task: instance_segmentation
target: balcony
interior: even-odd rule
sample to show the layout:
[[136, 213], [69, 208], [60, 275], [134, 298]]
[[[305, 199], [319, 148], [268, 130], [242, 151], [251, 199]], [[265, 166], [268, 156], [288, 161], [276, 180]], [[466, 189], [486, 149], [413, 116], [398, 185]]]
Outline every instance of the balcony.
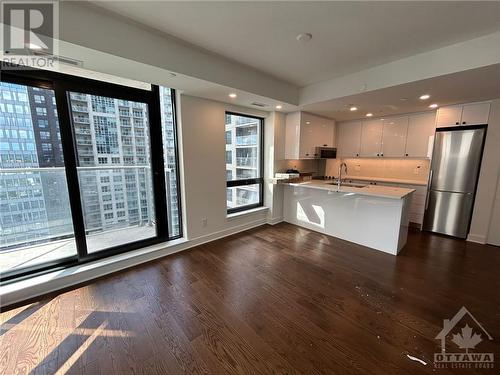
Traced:
[[237, 157], [236, 160], [236, 166], [239, 167], [245, 167], [256, 168], [257, 166], [257, 158], [253, 157]]
[[91, 133], [89, 128], [85, 127], [86, 128], [79, 127], [75, 127], [75, 133], [81, 135], [90, 135]]
[[83, 101], [87, 101], [87, 95], [83, 94], [75, 93], [71, 93], [70, 96], [71, 99], [74, 100]]
[[87, 117], [74, 116], [73, 119], [73, 120], [75, 123], [86, 124], [90, 124], [89, 118]]
[[74, 104], [71, 107], [71, 108], [73, 112], [78, 112], [87, 113], [88, 111], [88, 107], [86, 106]]
[[[17, 200], [27, 198], [11, 198], [1, 200], [3, 218], [10, 217], [0, 228], [0, 273], [16, 272], [24, 268], [76, 256], [76, 248], [66, 180], [65, 169], [61, 167], [53, 168], [4, 168], [0, 170], [0, 179], [11, 179], [13, 174], [19, 182], [23, 177], [28, 181], [39, 181], [35, 186], [17, 186], [16, 190], [40, 189], [43, 193], [39, 196], [30, 198], [33, 202], [43, 201], [45, 205], [29, 210], [30, 221], [26, 219], [29, 215], [20, 215], [21, 219], [16, 221], [12, 218], [20, 213], [17, 209]], [[149, 167], [125, 166], [78, 167], [78, 172], [81, 183], [83, 202], [85, 208], [84, 215], [87, 244], [90, 252], [144, 239], [154, 237], [156, 233], [154, 213], [153, 207], [146, 206], [148, 215], [133, 223], [129, 216], [116, 218], [104, 227], [101, 218], [105, 203], [98, 200], [96, 194], [88, 196], [89, 189], [95, 188], [101, 172], [108, 176], [111, 170], [137, 170], [147, 176], [151, 173]], [[153, 202], [151, 189], [141, 191], [145, 202]], [[137, 195], [134, 201], [129, 201], [128, 193], [125, 198], [129, 207], [140, 203]], [[89, 185], [83, 182], [96, 181]], [[132, 191], [136, 191], [138, 187], [134, 185]], [[9, 209], [15, 210], [9, 213]]]
[[254, 135], [240, 136], [236, 136], [236, 145], [239, 146], [257, 146], [258, 142], [258, 137], [255, 133]]

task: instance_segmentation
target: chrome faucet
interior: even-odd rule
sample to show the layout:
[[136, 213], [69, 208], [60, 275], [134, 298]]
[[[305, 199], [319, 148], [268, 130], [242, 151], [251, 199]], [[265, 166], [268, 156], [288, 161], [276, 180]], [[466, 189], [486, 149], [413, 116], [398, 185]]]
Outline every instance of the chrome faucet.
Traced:
[[347, 165], [345, 162], [342, 162], [339, 167], [339, 172], [337, 184], [338, 189], [340, 189], [342, 182], [342, 174], [343, 166], [345, 169], [345, 174], [347, 175], [348, 172]]

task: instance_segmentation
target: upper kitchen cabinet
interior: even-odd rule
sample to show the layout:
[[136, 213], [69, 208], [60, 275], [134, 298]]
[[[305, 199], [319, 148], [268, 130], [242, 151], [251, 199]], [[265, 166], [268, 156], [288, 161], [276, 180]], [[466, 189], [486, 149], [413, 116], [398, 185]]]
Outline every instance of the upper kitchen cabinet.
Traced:
[[426, 158], [430, 157], [430, 153], [432, 152], [432, 143], [435, 132], [436, 112], [426, 112], [428, 113], [417, 114], [409, 116], [408, 128], [406, 146], [405, 157], [422, 157]]
[[436, 120], [436, 127], [440, 128], [457, 126], [478, 125], [487, 124], [488, 122], [490, 107], [490, 102], [485, 103], [475, 103], [442, 107], [438, 109]]
[[381, 148], [380, 156], [387, 157], [401, 157], [405, 156], [405, 152], [407, 140], [408, 124], [408, 115], [403, 117], [396, 117], [386, 118], [383, 122], [382, 147]]
[[366, 120], [362, 122], [361, 142], [360, 151], [360, 157], [377, 157], [381, 156], [382, 150], [382, 139], [384, 122], [380, 119], [375, 119], [373, 120]]
[[486, 103], [477, 103], [467, 104], [463, 106], [462, 116], [461, 121], [461, 125], [481, 125], [488, 124], [490, 108], [490, 103], [488, 102]]
[[317, 157], [316, 152], [316, 147], [334, 147], [334, 142], [335, 124], [334, 120], [329, 119], [299, 111], [287, 114], [286, 119], [285, 146], [285, 159], [307, 159]]
[[442, 107], [438, 109], [436, 119], [436, 127], [449, 127], [461, 125], [460, 124], [462, 113], [462, 105], [457, 105], [453, 106]]
[[362, 121], [351, 121], [337, 124], [337, 153], [338, 157], [360, 157], [360, 147], [362, 127]]

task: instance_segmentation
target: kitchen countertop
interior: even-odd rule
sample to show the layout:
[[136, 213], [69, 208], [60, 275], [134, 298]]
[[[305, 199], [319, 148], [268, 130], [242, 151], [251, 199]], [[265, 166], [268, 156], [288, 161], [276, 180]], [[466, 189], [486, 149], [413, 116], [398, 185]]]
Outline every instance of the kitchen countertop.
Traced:
[[424, 181], [420, 180], [403, 179], [391, 178], [376, 177], [358, 176], [343, 176], [343, 179], [349, 180], [372, 181], [379, 182], [396, 183], [401, 184], [414, 185], [427, 186], [427, 180]]
[[346, 186], [341, 186], [340, 190], [337, 190], [337, 185], [332, 185], [332, 182], [328, 182], [319, 180], [313, 180], [311, 181], [296, 183], [284, 183], [284, 185], [295, 187], [301, 187], [325, 190], [329, 191], [345, 193], [352, 193], [360, 195], [380, 197], [384, 198], [401, 199], [414, 192], [414, 189], [399, 188], [386, 186], [368, 185], [361, 188]]

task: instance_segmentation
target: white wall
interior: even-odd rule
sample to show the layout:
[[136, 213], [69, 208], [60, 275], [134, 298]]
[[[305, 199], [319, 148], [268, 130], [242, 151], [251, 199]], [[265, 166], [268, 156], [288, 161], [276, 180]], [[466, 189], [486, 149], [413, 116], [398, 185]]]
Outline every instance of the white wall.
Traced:
[[498, 178], [500, 171], [500, 99], [492, 100], [486, 139], [481, 168], [470, 231], [468, 239], [475, 242], [485, 243], [488, 242], [488, 232], [492, 233], [500, 231], [500, 226], [494, 228], [491, 221], [494, 210], [495, 194], [497, 190]]
[[[185, 217], [186, 225], [186, 234], [190, 240], [220, 232], [229, 233], [235, 230], [266, 223], [267, 211], [246, 214], [235, 218], [227, 218], [226, 205], [225, 138], [225, 110], [265, 117], [265, 131], [272, 128], [273, 115], [268, 113], [230, 105], [223, 103], [184, 95], [180, 95], [181, 129], [183, 156]], [[266, 206], [273, 207], [272, 192], [266, 189], [265, 200]], [[264, 156], [267, 162], [272, 141], [267, 139]], [[203, 226], [202, 219], [207, 218], [207, 225]]]

